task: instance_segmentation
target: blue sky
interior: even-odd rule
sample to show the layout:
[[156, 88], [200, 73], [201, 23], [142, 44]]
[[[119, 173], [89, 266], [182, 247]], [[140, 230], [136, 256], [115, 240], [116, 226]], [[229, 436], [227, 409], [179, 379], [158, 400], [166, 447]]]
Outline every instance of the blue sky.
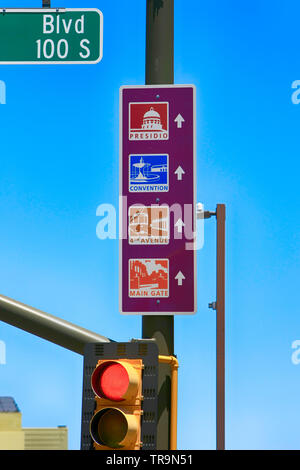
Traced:
[[[260, 0], [239, 2], [235, 0], [206, 2], [175, 0], [175, 84], [195, 84], [197, 91], [197, 200], [213, 211], [218, 203], [225, 203], [227, 208], [226, 328], [226, 446], [230, 449], [300, 449], [298, 433], [300, 366], [292, 363], [292, 342], [300, 338], [300, 319], [298, 302], [299, 278], [299, 150], [300, 105], [292, 104], [292, 81], [300, 79], [299, 30], [299, 2]], [[96, 65], [42, 66], [0, 66], [0, 78], [7, 86], [6, 105], [0, 105], [1, 166], [0, 175], [0, 293], [119, 341], [141, 336], [141, 316], [120, 316], [118, 309], [118, 240], [98, 240], [96, 208], [103, 203], [118, 204], [119, 179], [119, 87], [123, 85], [144, 85], [146, 1], [117, 2], [99, 1], [89, 4], [65, 0], [63, 7], [98, 7], [104, 14], [104, 45], [102, 61]], [[13, 396], [21, 410], [24, 427], [69, 426], [69, 448], [78, 449], [80, 445], [82, 374], [82, 357], [1, 322], [0, 339], [6, 346], [6, 365], [0, 364], [0, 396]], [[179, 360], [178, 449], [215, 449], [215, 313], [207, 307], [215, 298], [215, 221], [211, 219], [205, 223], [205, 244], [198, 254], [198, 313], [193, 317], [175, 317], [175, 351]], [[18, 5], [8, 0], [6, 6], [40, 6], [41, 2], [18, 1]]]

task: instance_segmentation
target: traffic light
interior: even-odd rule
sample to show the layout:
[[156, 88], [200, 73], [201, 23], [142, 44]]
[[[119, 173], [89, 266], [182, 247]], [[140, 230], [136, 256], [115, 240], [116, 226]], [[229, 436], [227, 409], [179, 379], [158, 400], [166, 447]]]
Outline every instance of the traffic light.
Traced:
[[82, 427], [81, 450], [151, 450], [156, 449], [157, 403], [158, 350], [157, 346], [153, 341], [141, 340], [136, 340], [129, 343], [91, 343], [86, 346], [84, 357], [84, 369], [82, 415]]
[[134, 449], [139, 450], [141, 445], [140, 433], [142, 412], [141, 407], [142, 396], [141, 391], [143, 365], [141, 360], [127, 359], [117, 361], [107, 360], [99, 360], [91, 378], [91, 383], [97, 405], [94, 415], [90, 423], [90, 434], [96, 445], [99, 450], [120, 449], [118, 450]]

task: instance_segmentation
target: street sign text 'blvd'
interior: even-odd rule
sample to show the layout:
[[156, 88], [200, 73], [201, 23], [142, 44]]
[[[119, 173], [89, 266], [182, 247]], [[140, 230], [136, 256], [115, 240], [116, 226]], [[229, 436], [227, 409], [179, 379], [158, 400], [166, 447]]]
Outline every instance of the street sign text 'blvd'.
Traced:
[[101, 10], [84, 8], [80, 9], [66, 9], [62, 8], [50, 9], [8, 9], [0, 8], [0, 64], [92, 64], [97, 63], [102, 59], [103, 49], [103, 16]]

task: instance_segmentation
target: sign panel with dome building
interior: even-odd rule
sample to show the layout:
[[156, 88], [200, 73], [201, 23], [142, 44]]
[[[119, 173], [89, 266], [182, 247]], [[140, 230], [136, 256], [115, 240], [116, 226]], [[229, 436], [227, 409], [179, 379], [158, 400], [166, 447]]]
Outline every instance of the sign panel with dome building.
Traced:
[[120, 265], [120, 310], [121, 314], [162, 315], [191, 314], [196, 313], [196, 214], [195, 121], [195, 87], [191, 85], [159, 85], [155, 86], [121, 87], [120, 92]]
[[0, 23], [0, 64], [6, 64], [10, 65], [17, 64], [96, 64], [101, 61], [103, 54], [103, 14], [98, 8], [1, 8]]

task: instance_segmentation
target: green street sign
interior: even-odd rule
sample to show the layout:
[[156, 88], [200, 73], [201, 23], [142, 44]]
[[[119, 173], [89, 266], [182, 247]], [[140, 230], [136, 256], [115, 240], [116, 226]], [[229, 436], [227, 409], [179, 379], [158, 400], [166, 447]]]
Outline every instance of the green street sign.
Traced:
[[96, 64], [102, 59], [103, 51], [103, 13], [99, 10], [94, 8], [70, 9], [58, 8], [46, 9], [10, 9], [0, 8], [0, 64]]

